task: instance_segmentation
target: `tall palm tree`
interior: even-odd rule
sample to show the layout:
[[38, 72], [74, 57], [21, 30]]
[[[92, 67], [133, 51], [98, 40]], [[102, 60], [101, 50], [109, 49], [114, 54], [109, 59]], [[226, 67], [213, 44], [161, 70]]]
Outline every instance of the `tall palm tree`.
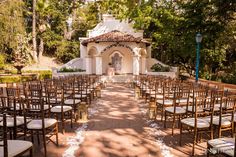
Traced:
[[37, 1], [35, 0], [33, 0], [33, 7], [32, 22], [32, 35], [33, 49], [33, 55], [32, 53], [34, 61], [36, 62], [38, 61], [37, 54], [37, 49], [36, 34], [36, 5]]

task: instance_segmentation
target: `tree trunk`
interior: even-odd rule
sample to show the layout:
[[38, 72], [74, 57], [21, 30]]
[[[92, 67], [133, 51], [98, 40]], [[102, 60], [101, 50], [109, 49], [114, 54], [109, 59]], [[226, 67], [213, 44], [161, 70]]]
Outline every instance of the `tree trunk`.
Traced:
[[38, 63], [40, 63], [40, 58], [41, 60], [44, 50], [44, 42], [42, 38], [40, 38], [39, 51], [38, 59]]
[[38, 61], [37, 56], [37, 49], [36, 34], [36, 0], [33, 0], [33, 8], [32, 23], [32, 37], [33, 47], [33, 51], [32, 56], [33, 54], [33, 59], [36, 63]]

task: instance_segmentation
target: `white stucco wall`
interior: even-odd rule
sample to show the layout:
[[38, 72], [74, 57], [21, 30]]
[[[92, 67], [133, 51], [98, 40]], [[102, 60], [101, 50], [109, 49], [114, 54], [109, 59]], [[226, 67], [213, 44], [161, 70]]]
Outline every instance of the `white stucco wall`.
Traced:
[[103, 17], [103, 21], [102, 21], [93, 29], [88, 31], [88, 37], [94, 37], [105, 33], [110, 32], [114, 30], [116, 30], [133, 35], [135, 37], [139, 37], [143, 38], [143, 31], [141, 30], [137, 30], [133, 29], [132, 24], [133, 23], [128, 23], [128, 21], [126, 20], [121, 21], [117, 19], [115, 19], [112, 15], [106, 14], [104, 14]]
[[76, 58], [72, 60], [65, 64], [60, 67], [60, 69], [63, 68], [76, 69], [80, 69], [85, 70], [86, 69], [85, 64], [85, 60], [82, 58]]

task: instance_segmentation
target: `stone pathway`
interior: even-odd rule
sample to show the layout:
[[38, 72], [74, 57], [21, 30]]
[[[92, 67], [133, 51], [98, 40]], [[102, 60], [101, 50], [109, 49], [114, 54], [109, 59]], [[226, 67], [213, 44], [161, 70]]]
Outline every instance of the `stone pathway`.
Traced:
[[143, 118], [143, 116], [140, 110], [138, 103], [134, 98], [132, 89], [127, 87], [123, 84], [112, 84], [107, 87], [102, 93], [102, 98], [96, 102], [95, 112], [93, 116], [88, 123], [88, 127], [85, 134], [84, 140], [75, 154], [75, 156], [82, 157], [145, 157], [153, 157], [162, 156], [159, 147], [154, 143], [155, 139], [151, 137], [148, 133], [150, 128]]

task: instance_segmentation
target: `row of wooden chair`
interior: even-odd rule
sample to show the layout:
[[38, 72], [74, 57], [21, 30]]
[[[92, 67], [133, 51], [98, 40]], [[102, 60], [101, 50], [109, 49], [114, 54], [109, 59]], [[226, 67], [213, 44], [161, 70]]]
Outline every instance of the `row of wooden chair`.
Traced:
[[[202, 133], [209, 133], [210, 139], [215, 138], [213, 134], [217, 134], [216, 138], [221, 138], [222, 132], [226, 131], [230, 131], [232, 137], [235, 129], [236, 118], [234, 118], [236, 105], [236, 96], [227, 91], [217, 87], [211, 87], [207, 85], [185, 81], [163, 77], [155, 76], [138, 76], [135, 81], [135, 85], [140, 89], [141, 97], [145, 99], [145, 102], [152, 101], [154, 100], [156, 104], [157, 110], [160, 111], [161, 120], [162, 122], [164, 118], [164, 127], [168, 126], [167, 125], [167, 121], [171, 121], [172, 133], [173, 136], [176, 123], [178, 121], [178, 127], [180, 130], [180, 138], [179, 142], [181, 146], [183, 133], [186, 131], [193, 133], [193, 144], [192, 155], [196, 154], [195, 153], [195, 144], [201, 141]], [[211, 146], [209, 143], [209, 147]]]
[[[10, 139], [16, 139], [22, 137], [27, 138], [25, 137], [31, 136], [32, 143], [34, 143], [34, 135], [37, 135], [38, 143], [40, 143], [40, 136], [41, 136], [45, 154], [46, 157], [47, 151], [46, 143], [50, 141], [58, 145], [58, 123], [61, 124], [61, 130], [63, 134], [65, 131], [65, 124], [67, 120], [70, 120], [71, 128], [73, 125], [73, 121], [77, 121], [78, 117], [77, 112], [81, 102], [85, 102], [86, 104], [90, 104], [92, 100], [95, 96], [95, 90], [99, 83], [99, 78], [96, 76], [86, 76], [80, 76], [66, 77], [55, 79], [50, 79], [42, 81], [37, 81], [25, 82], [22, 84], [7, 84], [5, 88], [4, 87], [0, 88], [0, 115], [7, 114], [6, 122], [6, 126], [8, 134], [9, 132]], [[51, 136], [56, 136], [55, 142], [51, 140]], [[0, 122], [0, 127], [4, 127], [2, 122]]]

